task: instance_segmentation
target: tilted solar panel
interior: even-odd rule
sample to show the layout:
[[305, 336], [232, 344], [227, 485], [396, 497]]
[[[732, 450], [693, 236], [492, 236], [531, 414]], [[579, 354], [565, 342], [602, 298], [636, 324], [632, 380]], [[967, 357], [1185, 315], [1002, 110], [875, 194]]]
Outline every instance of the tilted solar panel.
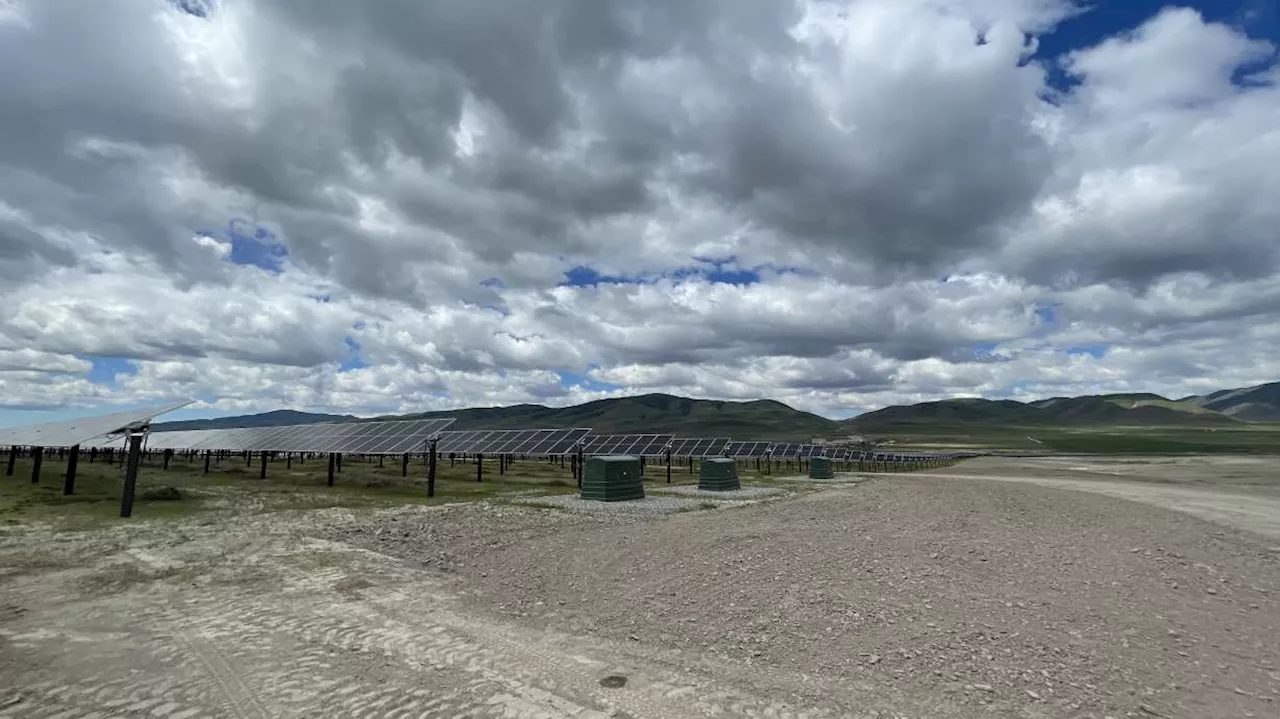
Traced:
[[798, 458], [805, 459], [815, 456], [822, 456], [822, 451], [824, 450], [824, 446], [820, 445], [804, 444], [799, 447], [796, 455]]
[[160, 432], [149, 435], [147, 441], [148, 449], [176, 449], [230, 451], [303, 452], [359, 454], [402, 454], [425, 450], [425, 443], [455, 420], [438, 419], [336, 423]]
[[455, 431], [441, 432], [436, 451], [442, 453], [487, 454], [509, 454], [525, 456], [556, 456], [573, 452], [582, 438], [589, 433], [589, 428], [569, 429], [489, 430]]
[[130, 429], [138, 429], [148, 424], [153, 418], [191, 404], [193, 400], [179, 402], [102, 415], [0, 429], [0, 446], [67, 447], [88, 444], [95, 440]]
[[794, 459], [797, 455], [801, 445], [797, 443], [777, 443], [773, 445], [770, 453], [771, 459], [784, 460]]
[[766, 455], [773, 443], [767, 442], [756, 441], [754, 442], [730, 442], [726, 451], [726, 456], [737, 458], [745, 458], [762, 457]]
[[671, 449], [671, 457], [690, 458], [701, 458], [722, 456], [726, 447], [731, 442], [730, 438], [678, 438], [672, 440]]
[[583, 448], [583, 454], [590, 456], [619, 455], [644, 456], [659, 456], [665, 454], [666, 449], [672, 442], [674, 436], [667, 434], [638, 434], [634, 435], [590, 435], [586, 438]]

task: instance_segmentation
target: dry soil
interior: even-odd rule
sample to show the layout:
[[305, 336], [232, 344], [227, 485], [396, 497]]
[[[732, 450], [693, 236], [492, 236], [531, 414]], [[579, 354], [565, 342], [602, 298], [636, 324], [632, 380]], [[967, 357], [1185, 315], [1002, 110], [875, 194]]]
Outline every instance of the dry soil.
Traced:
[[[937, 475], [880, 477], [740, 507], [695, 511], [661, 518], [587, 515], [495, 503], [359, 514], [340, 510], [212, 516], [71, 533], [19, 525], [0, 532], [0, 717], [214, 716], [641, 717], [1280, 717], [1280, 604], [1280, 542], [1264, 533], [1273, 490], [1269, 465], [1228, 459], [1128, 464], [1073, 458], [1077, 465], [1025, 459], [978, 460]], [[1160, 494], [1171, 489], [1212, 496], [1214, 511]]]

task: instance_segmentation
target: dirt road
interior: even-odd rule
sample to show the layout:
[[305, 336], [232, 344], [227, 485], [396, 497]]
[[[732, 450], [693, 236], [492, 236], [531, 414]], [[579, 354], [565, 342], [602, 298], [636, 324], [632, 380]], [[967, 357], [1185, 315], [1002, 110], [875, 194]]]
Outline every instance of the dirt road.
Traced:
[[[1280, 558], [1273, 541], [1153, 506], [1026, 483], [899, 475], [740, 508], [690, 512], [660, 519], [598, 518], [554, 510], [483, 504], [354, 514], [345, 510], [209, 515], [178, 521], [145, 521], [79, 534], [19, 526], [0, 529], [0, 717], [685, 717], [1269, 717], [1279, 715]], [[961, 473], [1016, 475], [1011, 468], [970, 464]]]
[[[1097, 458], [990, 458], [976, 459], [953, 468], [930, 474], [916, 473], [911, 476], [1020, 482], [1061, 489], [1091, 492], [1183, 512], [1211, 521], [1280, 539], [1280, 459], [1210, 458], [1197, 457], [1148, 462], [1120, 461]], [[1246, 474], [1240, 471], [1242, 465], [1256, 471]], [[1238, 480], [1246, 478], [1257, 480], [1242, 485]]]

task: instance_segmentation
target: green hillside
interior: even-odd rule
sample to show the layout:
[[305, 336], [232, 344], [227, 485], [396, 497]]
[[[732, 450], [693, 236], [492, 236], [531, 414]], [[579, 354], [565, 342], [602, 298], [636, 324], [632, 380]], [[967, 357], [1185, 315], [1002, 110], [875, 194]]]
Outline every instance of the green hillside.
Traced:
[[1244, 421], [1280, 421], [1280, 381], [1256, 386], [1232, 390], [1223, 390], [1200, 397], [1185, 398], [1179, 402], [1206, 410], [1216, 412]]
[[599, 433], [624, 433], [657, 432], [689, 436], [728, 436], [738, 439], [806, 439], [816, 436], [835, 435], [846, 431], [839, 422], [797, 410], [771, 399], [741, 402], [702, 400], [659, 394], [650, 395], [599, 400], [571, 407], [555, 408], [527, 404], [508, 407], [480, 408], [406, 415], [413, 418], [454, 417], [456, 429], [475, 429], [529, 427], [589, 427]]
[[[772, 400], [738, 402], [703, 400], [660, 394], [599, 400], [576, 406], [557, 408], [526, 404], [503, 407], [476, 408], [381, 417], [377, 419], [456, 418], [450, 429], [499, 429], [588, 427], [599, 433], [672, 433], [684, 436], [726, 436], [739, 439], [807, 440], [816, 436], [837, 436], [848, 431], [841, 423], [798, 410]], [[355, 420], [353, 416], [312, 414], [282, 410], [263, 414], [155, 424], [155, 431], [257, 426]]]
[[846, 423], [859, 432], [883, 432], [895, 429], [925, 426], [977, 425], [992, 427], [1031, 427], [1109, 425], [1156, 426], [1227, 426], [1239, 424], [1237, 419], [1193, 403], [1181, 403], [1153, 394], [1122, 394], [1078, 397], [1058, 397], [1026, 403], [1008, 400], [958, 399], [891, 407], [858, 416]]
[[188, 420], [157, 423], [152, 425], [152, 431], [166, 431], [287, 425], [348, 421], [356, 419], [354, 416], [310, 413], [291, 410], [276, 410], [264, 413], [202, 420]]

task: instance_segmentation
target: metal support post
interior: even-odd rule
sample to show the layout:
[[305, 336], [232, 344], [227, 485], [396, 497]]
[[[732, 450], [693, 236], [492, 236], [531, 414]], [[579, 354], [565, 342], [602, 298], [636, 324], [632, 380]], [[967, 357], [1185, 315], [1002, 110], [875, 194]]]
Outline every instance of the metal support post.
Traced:
[[136, 486], [137, 477], [140, 460], [143, 437], [141, 433], [128, 435], [126, 442], [127, 454], [125, 461], [126, 468], [125, 473], [120, 516], [126, 518], [131, 516]]
[[31, 484], [38, 484], [43, 459], [44, 447], [33, 447], [33, 467], [31, 477]]
[[434, 496], [436, 474], [437, 462], [437, 440], [433, 439], [429, 441], [428, 460], [428, 496], [429, 498]]
[[72, 495], [74, 491], [79, 451], [79, 445], [70, 448], [67, 460], [67, 466], [63, 491], [63, 495]]

